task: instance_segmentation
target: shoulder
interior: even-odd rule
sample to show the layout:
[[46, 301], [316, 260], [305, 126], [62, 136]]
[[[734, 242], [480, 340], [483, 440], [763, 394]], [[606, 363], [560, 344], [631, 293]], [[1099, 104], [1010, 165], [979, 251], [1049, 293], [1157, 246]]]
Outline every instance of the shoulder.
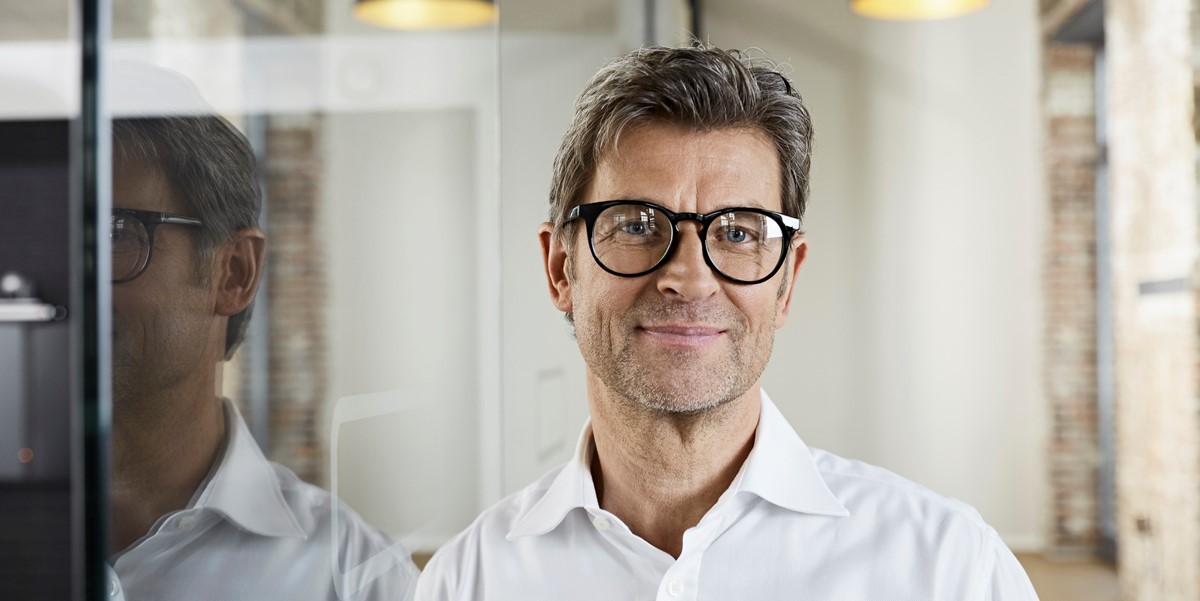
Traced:
[[523, 516], [543, 498], [563, 468], [561, 465], [524, 488], [500, 500], [477, 516], [473, 523], [440, 548], [425, 567], [420, 576], [417, 598], [423, 600], [431, 599], [476, 598], [472, 591], [479, 581], [484, 567], [481, 561], [503, 561], [516, 556], [505, 552], [511, 544], [508, 536]]
[[889, 470], [854, 459], [848, 459], [820, 449], [812, 449], [812, 460], [831, 491], [853, 512], [851, 505], [883, 506], [944, 513], [984, 527], [986, 524], [973, 507], [957, 499], [936, 492]]
[[[974, 591], [965, 598], [978, 599], [1037, 599], [1036, 595], [1022, 567], [999, 535], [971, 505], [957, 499], [943, 495], [883, 468], [859, 461], [846, 459], [820, 449], [812, 449], [813, 460], [830, 490], [850, 512], [843, 527], [844, 542], [856, 548], [869, 548], [886, 557], [901, 561], [900, 557], [921, 558], [919, 568], [929, 573], [941, 573], [949, 579], [962, 578], [962, 591]], [[902, 553], [892, 554], [889, 550], [903, 549]]]
[[982, 535], [992, 530], [972, 506], [955, 498], [943, 495], [884, 468], [860, 461], [844, 458], [829, 452], [815, 448], [811, 450], [814, 463], [828, 487], [852, 514], [868, 511], [877, 515], [885, 515], [894, 520], [920, 520], [939, 519], [960, 522], [963, 527], [975, 529]]
[[337, 527], [337, 540], [341, 543], [339, 547], [342, 551], [370, 552], [392, 547], [395, 543], [392, 537], [368, 523], [355, 511], [326, 490], [304, 481], [288, 468], [271, 461], [283, 498], [310, 539], [331, 533], [333, 526]]
[[1012, 558], [1012, 554], [996, 532], [972, 505], [939, 493], [883, 468], [860, 461], [846, 459], [820, 449], [812, 449], [813, 459], [828, 487], [849, 512], [843, 529], [853, 539], [880, 548], [898, 545], [937, 564], [967, 566], [966, 571], [975, 573], [976, 578], [984, 577], [994, 569], [997, 555]]

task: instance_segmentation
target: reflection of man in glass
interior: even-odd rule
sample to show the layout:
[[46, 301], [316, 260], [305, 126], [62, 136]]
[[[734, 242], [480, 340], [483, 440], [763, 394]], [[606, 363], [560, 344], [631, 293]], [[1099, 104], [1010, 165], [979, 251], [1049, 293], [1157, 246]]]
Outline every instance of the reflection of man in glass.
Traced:
[[[118, 578], [111, 591], [130, 599], [403, 599], [409, 596], [416, 576], [406, 551], [317, 488], [262, 455], [233, 403], [218, 396], [220, 363], [230, 357], [243, 338], [264, 263], [266, 234], [256, 226], [261, 203], [253, 156], [247, 141], [226, 121], [216, 116], [123, 119], [115, 122], [112, 236], [113, 304], [112, 564]], [[335, 544], [340, 566], [331, 565]]]
[[912, 601], [1027, 600], [1037, 597], [1013, 555], [973, 509], [878, 468], [806, 447], [759, 385], [778, 329], [784, 324], [807, 244], [800, 227], [809, 187], [812, 123], [804, 103], [773, 65], [711, 48], [637, 50], [603, 69], [584, 89], [554, 165], [550, 217], [539, 231], [552, 302], [570, 319], [586, 366], [590, 419], [572, 461], [490, 509], [435, 556], [420, 579], [417, 599], [879, 599]]

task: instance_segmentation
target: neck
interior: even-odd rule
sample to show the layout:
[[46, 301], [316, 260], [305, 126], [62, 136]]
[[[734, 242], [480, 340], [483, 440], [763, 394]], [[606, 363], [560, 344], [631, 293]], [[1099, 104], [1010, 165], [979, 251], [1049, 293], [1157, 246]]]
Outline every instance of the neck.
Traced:
[[226, 428], [222, 400], [214, 394], [214, 383], [209, 381], [207, 386], [194, 386], [187, 389], [163, 392], [137, 399], [122, 399], [114, 405], [112, 445], [112, 463], [111, 492], [113, 533], [110, 553], [123, 550], [146, 534], [161, 516], [185, 508], [208, 473], [221, 450]]
[[601, 507], [617, 516], [636, 534], [651, 544], [676, 558], [681, 554], [684, 531], [697, 524], [729, 487], [752, 448], [760, 410], [759, 384], [755, 384], [739, 398], [699, 414], [668, 414], [643, 408], [610, 392], [595, 377], [589, 376], [589, 395], [595, 451], [592, 463], [593, 478]]

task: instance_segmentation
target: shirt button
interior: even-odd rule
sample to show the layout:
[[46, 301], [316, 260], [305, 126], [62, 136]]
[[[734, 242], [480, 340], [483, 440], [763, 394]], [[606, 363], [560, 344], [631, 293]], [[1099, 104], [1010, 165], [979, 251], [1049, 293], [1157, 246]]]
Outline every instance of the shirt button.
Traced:
[[120, 594], [120, 589], [117, 580], [110, 578], [109, 581], [109, 593], [110, 597], [116, 597]]
[[670, 596], [675, 597], [679, 596], [683, 589], [682, 583], [677, 580], [673, 580], [668, 584], [667, 591]]
[[593, 520], [593, 524], [598, 530], [603, 531], [607, 530], [612, 527], [611, 521], [607, 518], [603, 516], [596, 516]]
[[194, 527], [196, 522], [195, 518], [188, 517], [184, 517], [179, 519], [177, 523], [177, 529], [184, 531], [190, 531]]

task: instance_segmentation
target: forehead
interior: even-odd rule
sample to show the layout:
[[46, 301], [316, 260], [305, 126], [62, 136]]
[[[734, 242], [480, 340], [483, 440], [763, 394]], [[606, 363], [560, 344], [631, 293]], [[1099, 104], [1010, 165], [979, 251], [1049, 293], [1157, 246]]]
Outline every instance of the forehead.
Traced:
[[701, 131], [669, 124], [654, 123], [640, 126], [623, 132], [612, 149], [605, 153], [598, 165], [585, 202], [621, 199], [645, 200], [658, 203], [674, 210], [704, 212], [730, 206], [751, 206], [781, 211], [781, 170], [777, 152], [769, 136], [758, 128], [729, 128]]
[[121, 208], [189, 214], [182, 200], [178, 198], [161, 168], [152, 160], [122, 156], [118, 153], [114, 153], [113, 162], [112, 195], [114, 208]]

